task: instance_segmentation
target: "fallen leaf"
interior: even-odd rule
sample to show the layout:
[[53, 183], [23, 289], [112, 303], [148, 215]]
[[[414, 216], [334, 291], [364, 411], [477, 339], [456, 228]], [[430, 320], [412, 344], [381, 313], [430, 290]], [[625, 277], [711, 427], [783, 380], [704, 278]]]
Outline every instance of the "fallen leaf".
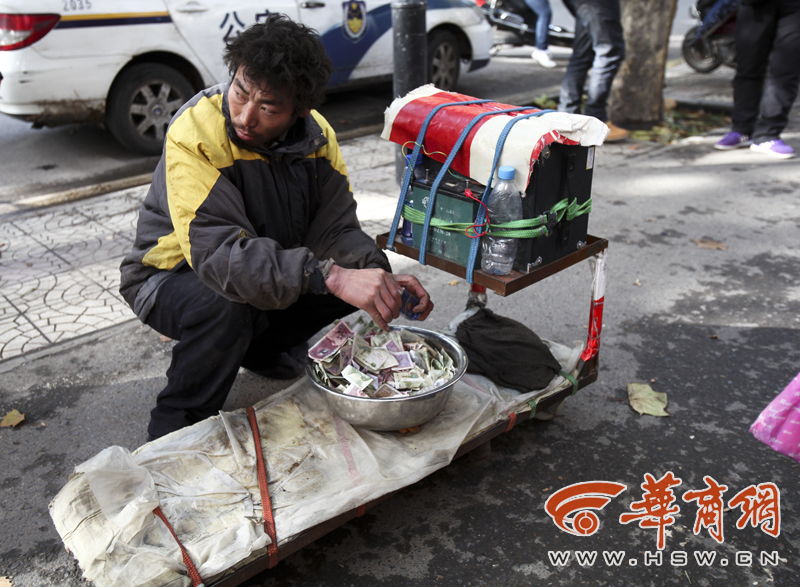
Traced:
[[709, 239], [705, 238], [690, 241], [697, 244], [697, 248], [702, 249], [716, 250], [727, 251], [727, 244]]
[[453, 280], [449, 282], [447, 282], [447, 285], [454, 286], [456, 286], [458, 284], [458, 280]]
[[636, 279], [633, 283], [633, 285], [640, 287], [641, 287], [642, 284], [640, 280], [638, 279]]
[[23, 422], [25, 418], [24, 414], [21, 414], [18, 410], [14, 409], [5, 415], [0, 423], [0, 427], [14, 427]]
[[708, 336], [710, 337], [708, 338], [713, 339], [717, 339], [719, 338], [717, 334], [713, 334]]
[[633, 383], [629, 383], [627, 387], [629, 402], [632, 408], [640, 414], [646, 414], [659, 417], [670, 416], [665, 410], [667, 404], [667, 397], [666, 393], [660, 392], [655, 392], [648, 384]]
[[167, 342], [171, 342], [172, 340], [171, 338], [163, 335], [160, 335], [159, 338], [160, 341], [165, 343]]
[[420, 430], [420, 426], [415, 426], [407, 429], [403, 429], [399, 430], [399, 433], [403, 434], [408, 433], [414, 434], [419, 432]]

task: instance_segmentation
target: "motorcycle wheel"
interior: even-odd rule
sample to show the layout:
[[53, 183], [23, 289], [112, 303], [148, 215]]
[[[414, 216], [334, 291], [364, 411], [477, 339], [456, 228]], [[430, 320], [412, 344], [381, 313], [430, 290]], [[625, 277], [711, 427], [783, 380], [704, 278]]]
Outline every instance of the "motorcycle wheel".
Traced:
[[699, 27], [695, 26], [688, 30], [684, 38], [682, 48], [683, 57], [689, 66], [699, 73], [708, 73], [716, 69], [722, 65], [722, 60], [711, 51], [707, 42], [695, 41], [696, 32]]

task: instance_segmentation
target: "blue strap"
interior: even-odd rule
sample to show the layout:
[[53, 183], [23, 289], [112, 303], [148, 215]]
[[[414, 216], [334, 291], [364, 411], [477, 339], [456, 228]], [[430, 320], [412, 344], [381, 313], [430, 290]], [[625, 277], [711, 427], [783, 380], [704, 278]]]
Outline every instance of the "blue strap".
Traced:
[[402, 184], [397, 207], [390, 231], [387, 244], [387, 249], [394, 251], [395, 249], [394, 245], [402, 212], [409, 186], [413, 176], [413, 168], [416, 162], [424, 140], [428, 125], [435, 114], [445, 107], [466, 105], [481, 104], [494, 101], [487, 99], [477, 100], [447, 103], [438, 105], [428, 113], [420, 129], [411, 158], [411, 164], [407, 166]]
[[[541, 111], [515, 117], [506, 124], [498, 139], [491, 171], [482, 199], [484, 206], [479, 206], [478, 212], [475, 222], [476, 226], [482, 224], [485, 218], [485, 207], [488, 203], [489, 198], [492, 188], [492, 184], [495, 172], [507, 137], [514, 124], [524, 119], [541, 116], [541, 115], [554, 112], [553, 110], [541, 110]], [[473, 284], [473, 277], [474, 267], [477, 257], [478, 248], [481, 238], [474, 238], [471, 243], [466, 272], [466, 278], [469, 284]]]
[[508, 109], [485, 112], [475, 116], [463, 130], [451, 150], [440, 171], [431, 186], [426, 209], [420, 246], [419, 262], [424, 265], [426, 260], [426, 253], [430, 223], [435, 207], [436, 196], [439, 185], [447, 173], [453, 160], [460, 149], [469, 133], [479, 121], [488, 116], [530, 110], [530, 106], [526, 107], [517, 107]]

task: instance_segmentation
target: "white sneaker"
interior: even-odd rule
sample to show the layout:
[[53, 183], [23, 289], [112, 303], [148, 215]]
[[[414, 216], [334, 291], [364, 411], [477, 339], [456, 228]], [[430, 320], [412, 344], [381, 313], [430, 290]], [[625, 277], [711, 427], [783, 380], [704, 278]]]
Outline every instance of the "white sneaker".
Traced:
[[531, 55], [532, 59], [542, 66], [546, 68], [551, 68], [556, 67], [556, 63], [551, 57], [548, 51], [544, 51], [539, 49], [534, 49]]

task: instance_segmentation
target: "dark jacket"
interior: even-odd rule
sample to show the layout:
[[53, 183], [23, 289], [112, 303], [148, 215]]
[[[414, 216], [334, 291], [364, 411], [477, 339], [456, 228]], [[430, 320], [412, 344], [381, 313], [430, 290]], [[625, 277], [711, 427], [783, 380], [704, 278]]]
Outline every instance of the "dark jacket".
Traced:
[[263, 310], [287, 308], [303, 293], [326, 293], [319, 266], [330, 257], [339, 265], [350, 268], [379, 267], [391, 270], [386, 256], [360, 228], [344, 162], [333, 130], [317, 111], [297, 121], [281, 142], [266, 148], [249, 148], [240, 143], [231, 124], [227, 96], [228, 84], [221, 84], [197, 94], [174, 116], [167, 133], [164, 152], [154, 174], [153, 182], [140, 211], [133, 251], [122, 261], [120, 292], [143, 322], [154, 304], [156, 291], [165, 278], [179, 271], [194, 270], [206, 285], [232, 301], [247, 303]]

